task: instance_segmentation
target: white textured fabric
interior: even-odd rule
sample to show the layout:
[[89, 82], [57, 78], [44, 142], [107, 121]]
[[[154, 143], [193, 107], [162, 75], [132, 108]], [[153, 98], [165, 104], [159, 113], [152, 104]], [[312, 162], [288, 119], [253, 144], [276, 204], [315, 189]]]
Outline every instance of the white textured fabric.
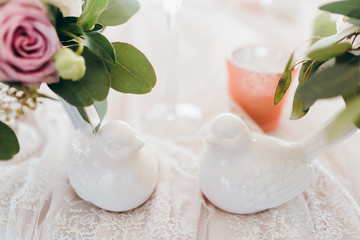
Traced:
[[[197, 157], [204, 143], [202, 134], [172, 141], [167, 141], [151, 136], [146, 137], [147, 142], [157, 151], [159, 162], [159, 179], [155, 191], [148, 201], [137, 209], [124, 213], [114, 213], [102, 210], [80, 199], [72, 189], [66, 175], [66, 148], [72, 129], [62, 109], [54, 104], [39, 108], [33, 120], [41, 137], [33, 137], [31, 143], [24, 150], [29, 149], [29, 153], [7, 162], [0, 162], [0, 239], [171, 239], [360, 239], [360, 226], [359, 189], [350, 189], [355, 186], [338, 172], [333, 174], [334, 163], [331, 158], [332, 154], [323, 156], [315, 162], [316, 177], [312, 184], [300, 195], [293, 200], [279, 207], [256, 214], [246, 215], [237, 215], [224, 212], [218, 209], [205, 199], [200, 192], [196, 175], [197, 167]], [[359, 168], [359, 153], [353, 151], [353, 156], [348, 150], [354, 148], [353, 144], [360, 143], [359, 135], [341, 145], [343, 151], [347, 151], [347, 158], [358, 161], [353, 167]], [[62, 114], [49, 116], [42, 110], [47, 107]], [[31, 153], [31, 146], [38, 149]]]
[[[119, 28], [107, 30], [107, 34], [115, 41], [131, 42], [145, 52], [155, 67], [159, 80], [154, 91], [146, 96], [126, 96], [112, 95], [109, 104], [108, 120], [115, 119], [126, 120], [138, 129], [149, 145], [157, 152], [159, 163], [159, 177], [156, 189], [148, 201], [138, 208], [124, 213], [114, 213], [102, 210], [80, 199], [72, 189], [66, 176], [66, 150], [68, 142], [73, 134], [73, 128], [59, 103], [46, 102], [29, 118], [22, 121], [33, 125], [33, 130], [23, 123], [18, 123], [18, 132], [23, 150], [14, 160], [0, 163], [0, 240], [42, 239], [46, 240], [65, 239], [192, 239], [196, 240], [215, 239], [268, 240], [276, 239], [297, 240], [360, 239], [360, 171], [359, 133], [323, 154], [314, 163], [317, 177], [303, 193], [291, 201], [277, 208], [251, 215], [235, 215], [219, 210], [204, 198], [199, 189], [197, 177], [197, 158], [204, 144], [204, 127], [219, 112], [236, 111], [233, 107], [229, 108], [226, 80], [225, 58], [228, 50], [240, 44], [268, 42], [291, 49], [309, 37], [305, 34], [309, 28], [310, 16], [299, 22], [286, 22], [271, 15], [245, 12], [240, 9], [228, 9], [219, 5], [219, 1], [197, 7], [185, 4], [181, 17], [183, 23], [180, 40], [181, 51], [179, 99], [194, 102], [203, 108], [204, 120], [199, 131], [189, 136], [168, 140], [142, 131], [142, 112], [149, 108], [153, 103], [162, 99], [164, 90], [163, 79], [164, 74], [161, 54], [164, 50], [161, 32], [155, 32], [162, 26], [163, 18], [157, 5], [148, 0], [143, 0], [142, 10], [127, 24]], [[318, 102], [303, 120], [289, 121], [291, 102], [287, 101], [279, 126], [272, 135], [288, 140], [297, 140], [320, 125], [342, 107], [340, 99]], [[248, 124], [256, 128], [246, 116], [242, 115]], [[287, 36], [282, 35], [287, 28], [290, 32]], [[264, 22], [276, 27], [264, 27]]]

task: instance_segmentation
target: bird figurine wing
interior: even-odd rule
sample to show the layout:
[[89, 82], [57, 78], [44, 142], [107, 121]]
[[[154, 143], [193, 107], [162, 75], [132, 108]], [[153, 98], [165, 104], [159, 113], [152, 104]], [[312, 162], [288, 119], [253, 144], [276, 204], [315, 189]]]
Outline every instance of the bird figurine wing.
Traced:
[[314, 176], [314, 170], [310, 164], [303, 155], [302, 150], [296, 144], [284, 141], [262, 134], [254, 133], [248, 129], [245, 123], [239, 118], [231, 114], [220, 114], [211, 125], [206, 145], [199, 159], [199, 180], [201, 188], [206, 197], [217, 206], [226, 211], [243, 214], [252, 213], [278, 206], [292, 199], [302, 192], [310, 183]]
[[298, 196], [311, 182], [315, 175], [314, 170], [310, 163], [305, 161], [299, 148], [295, 145], [285, 142], [263, 135], [253, 136], [252, 144], [247, 155], [237, 158], [241, 165], [248, 165], [250, 170], [242, 171], [246, 167], [239, 167], [239, 174], [242, 174], [242, 181], [237, 182], [242, 190], [236, 197], [238, 202], [242, 203], [244, 207], [244, 211], [248, 211], [246, 208], [259, 211], [278, 206]]
[[77, 131], [69, 151], [68, 177], [71, 185], [78, 195], [83, 199], [92, 203], [97, 206], [107, 210], [119, 212], [130, 210], [144, 203], [149, 197], [153, 191], [156, 185], [158, 173], [157, 158], [154, 151], [146, 145], [142, 139], [130, 125], [125, 122], [116, 120], [108, 123], [102, 127], [96, 136], [92, 134], [88, 135], [81, 131]]

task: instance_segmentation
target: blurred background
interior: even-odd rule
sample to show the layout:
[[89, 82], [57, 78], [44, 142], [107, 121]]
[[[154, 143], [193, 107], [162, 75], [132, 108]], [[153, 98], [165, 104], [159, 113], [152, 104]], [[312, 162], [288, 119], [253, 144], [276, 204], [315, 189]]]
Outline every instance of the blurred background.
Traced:
[[[172, 52], [174, 34], [169, 34], [167, 13], [164, 9], [162, 0], [142, 0], [140, 10], [126, 25], [105, 29], [105, 35], [112, 41], [118, 41], [130, 43], [142, 51], [148, 58], [153, 65], [157, 76], [157, 84], [150, 94], [140, 95], [111, 94], [107, 120], [118, 119], [125, 120], [140, 130], [146, 118], [145, 114], [157, 103], [166, 102], [168, 97], [169, 78], [176, 78], [176, 102], [189, 102], [199, 107], [205, 120], [209, 120], [217, 114], [229, 110], [231, 102], [227, 86], [227, 78], [226, 59], [232, 49], [241, 46], [255, 44], [266, 45], [283, 50], [289, 54], [297, 47], [297, 58], [300, 59], [309, 45], [312, 34], [314, 20], [319, 13], [318, 6], [330, 1], [317, 0], [183, 0], [181, 8], [177, 12], [175, 28], [177, 36], [177, 55]], [[289, 94], [280, 125], [291, 127], [298, 122], [288, 120], [290, 115], [293, 90]], [[176, 69], [169, 73], [169, 63], [176, 63]], [[341, 102], [335, 100], [328, 106], [333, 109], [334, 104], [341, 106]], [[316, 105], [309, 115], [316, 114]], [[307, 117], [298, 121], [306, 121]], [[276, 131], [272, 134], [276, 135]]]

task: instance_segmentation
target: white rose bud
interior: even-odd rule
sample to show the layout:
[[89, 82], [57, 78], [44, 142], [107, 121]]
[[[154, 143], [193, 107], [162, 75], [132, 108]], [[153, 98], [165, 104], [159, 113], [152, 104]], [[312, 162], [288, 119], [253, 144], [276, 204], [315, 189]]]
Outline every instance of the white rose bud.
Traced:
[[[354, 25], [348, 22], [349, 21], [350, 21], [348, 17], [346, 16], [339, 16], [336, 23], [337, 28], [337, 32], [338, 34], [347, 29], [353, 26]], [[358, 36], [355, 40], [354, 42], [353, 39], [347, 40], [349, 43], [353, 42], [353, 47], [357, 47], [360, 46], [360, 39]]]
[[[68, 16], [80, 16], [80, 15], [82, 11], [81, 9], [83, 2], [82, 0], [37, 0], [44, 4], [48, 2], [60, 8], [61, 11], [65, 17]], [[0, 0], [0, 2], [1, 4], [1, 1], [5, 1], [4, 0]]]
[[347, 22], [347, 17], [343, 16], [339, 16], [337, 19], [336, 23], [337, 33], [340, 33], [346, 29], [352, 26], [352, 25]]
[[78, 55], [68, 48], [62, 48], [56, 52], [53, 57], [54, 64], [55, 68], [60, 75], [62, 79], [67, 79], [75, 81], [79, 80], [84, 76], [86, 71], [85, 60], [82, 56]]

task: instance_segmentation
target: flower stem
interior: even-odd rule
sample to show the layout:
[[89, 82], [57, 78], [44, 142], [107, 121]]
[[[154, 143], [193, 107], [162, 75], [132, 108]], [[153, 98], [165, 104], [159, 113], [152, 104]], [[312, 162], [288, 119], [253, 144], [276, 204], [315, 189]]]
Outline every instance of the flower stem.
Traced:
[[78, 42], [79, 46], [78, 44], [78, 48], [75, 53], [78, 55], [81, 55], [83, 51], [84, 47], [84, 45], [81, 40], [81, 38], [76, 35], [72, 33], [67, 31], [61, 30], [62, 33], [68, 36], [73, 38], [74, 40]]

